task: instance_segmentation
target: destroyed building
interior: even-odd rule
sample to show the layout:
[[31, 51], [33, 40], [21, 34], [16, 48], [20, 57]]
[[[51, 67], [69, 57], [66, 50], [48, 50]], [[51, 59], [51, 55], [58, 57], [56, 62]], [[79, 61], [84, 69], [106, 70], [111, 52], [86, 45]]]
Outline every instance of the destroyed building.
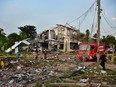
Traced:
[[47, 30], [42, 32], [42, 33], [38, 35], [37, 39], [40, 43], [40, 45], [43, 49], [54, 50], [56, 49], [64, 52], [70, 52], [76, 50], [77, 50], [78, 46], [78, 42], [75, 37], [77, 37], [75, 36], [81, 32], [77, 29], [71, 26], [67, 25], [56, 24], [58, 25], [52, 29]]

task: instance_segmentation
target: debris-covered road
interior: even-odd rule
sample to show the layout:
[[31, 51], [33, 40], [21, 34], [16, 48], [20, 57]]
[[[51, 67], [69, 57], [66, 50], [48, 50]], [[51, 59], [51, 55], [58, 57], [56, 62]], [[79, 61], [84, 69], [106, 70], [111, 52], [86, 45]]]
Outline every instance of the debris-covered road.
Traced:
[[[116, 69], [114, 64], [107, 64], [108, 68], [106, 74], [103, 74], [103, 72], [101, 72], [101, 69], [96, 67], [96, 62], [84, 62], [80, 63], [75, 56], [71, 56], [69, 57], [56, 58], [54, 57], [49, 57], [46, 59], [41, 58], [35, 59], [27, 59], [22, 58], [14, 60], [9, 61], [5, 61], [5, 67], [4, 69], [0, 69], [0, 87], [41, 87], [42, 83], [43, 84], [47, 85], [46, 87], [48, 87], [48, 84], [50, 85], [50, 83], [65, 83], [70, 82], [75, 83], [87, 83], [91, 81], [92, 83], [96, 83], [108, 85], [116, 85], [116, 78], [113, 77], [116, 77]], [[113, 70], [108, 69], [111, 67], [114, 67]], [[104, 80], [103, 82], [101, 81]], [[52, 86], [49, 86], [50, 87]]]

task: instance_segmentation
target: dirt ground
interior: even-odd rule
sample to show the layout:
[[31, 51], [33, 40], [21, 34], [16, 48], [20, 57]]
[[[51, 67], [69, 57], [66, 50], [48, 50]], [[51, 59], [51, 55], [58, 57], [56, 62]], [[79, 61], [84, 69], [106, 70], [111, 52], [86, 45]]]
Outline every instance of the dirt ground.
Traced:
[[[115, 83], [116, 81], [116, 63], [107, 62], [106, 65], [106, 67], [107, 75], [102, 75], [100, 74], [102, 69], [101, 68], [99, 64], [99, 68], [97, 68], [98, 66], [96, 62], [82, 62], [77, 59], [77, 55], [71, 54], [62, 54], [58, 55], [54, 54], [49, 54], [48, 56], [47, 54], [47, 59], [45, 59], [44, 60], [43, 55], [39, 55], [37, 59], [32, 55], [28, 55], [28, 57], [23, 57], [17, 60], [14, 60], [6, 61], [7, 65], [4, 69], [0, 69], [0, 87], [38, 87], [42, 87], [42, 83], [44, 82], [46, 86], [44, 87], [58, 87], [56, 86], [50, 85], [52, 83], [58, 83], [58, 84], [62, 83], [64, 84], [69, 83], [73, 84], [74, 83], [82, 83], [85, 85], [87, 85], [90, 79], [92, 82], [92, 84], [96, 84], [92, 87], [99, 87], [95, 85], [99, 84], [102, 85], [102, 84], [106, 85], [108, 85], [103, 87], [114, 87], [116, 86], [107, 86], [109, 85], [116, 85]], [[86, 86], [79, 86], [82, 87], [88, 87]], [[79, 87], [77, 86], [71, 86], [74, 87]], [[48, 86], [48, 82], [49, 84], [50, 86]], [[61, 87], [65, 87], [64, 86], [61, 86]], [[66, 87], [68, 87], [69, 86], [65, 86]]]

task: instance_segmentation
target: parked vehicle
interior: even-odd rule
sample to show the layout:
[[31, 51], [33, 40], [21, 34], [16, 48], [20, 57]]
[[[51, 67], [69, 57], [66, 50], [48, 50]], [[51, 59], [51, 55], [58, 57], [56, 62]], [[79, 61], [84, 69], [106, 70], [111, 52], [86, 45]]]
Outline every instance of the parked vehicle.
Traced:
[[97, 59], [97, 55], [96, 57], [97, 50], [99, 53], [105, 53], [106, 49], [106, 44], [104, 43], [100, 43], [99, 50], [100, 51], [98, 51], [98, 47], [97, 42], [92, 43], [82, 42], [81, 44], [80, 42], [79, 49], [77, 52], [78, 56], [78, 59], [83, 60], [91, 60], [96, 61]]

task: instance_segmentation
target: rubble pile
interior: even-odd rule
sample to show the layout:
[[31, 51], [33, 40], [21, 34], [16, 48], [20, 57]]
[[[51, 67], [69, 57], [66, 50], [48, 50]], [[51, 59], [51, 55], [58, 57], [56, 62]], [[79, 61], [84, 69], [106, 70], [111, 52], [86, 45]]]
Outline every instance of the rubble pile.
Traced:
[[[107, 85], [109, 85], [114, 84], [115, 86], [116, 80], [116, 72], [111, 70], [103, 71], [99, 68], [96, 67], [96, 63], [88, 62], [83, 62], [83, 63], [77, 60], [77, 58], [73, 56], [69, 57], [64, 57], [60, 58], [52, 57], [48, 57], [45, 59], [41, 58], [35, 59], [28, 59], [20, 58], [15, 60], [5, 61], [5, 68], [1, 69], [0, 70], [0, 87], [35, 87], [33, 86], [38, 84], [40, 85], [44, 85], [41, 83], [43, 83], [47, 84], [48, 82], [53, 83], [85, 83], [83, 84], [91, 83], [95, 85], [93, 86], [97, 86], [97, 84], [102, 85], [102, 84]], [[50, 87], [52, 87], [51, 85]]]
[[[64, 69], [65, 71], [70, 69], [71, 68], [77, 67], [73, 64], [71, 64], [71, 62], [69, 58], [67, 60], [66, 58], [62, 59], [61, 58], [59, 59], [55, 59], [48, 57], [50, 58], [44, 59], [32, 59], [26, 60], [21, 58], [21, 59], [14, 60], [8, 61], [10, 62], [6, 61], [5, 62], [5, 67], [4, 69], [0, 69], [0, 87], [25, 87], [30, 84], [34, 83], [39, 80], [45, 81], [49, 80], [54, 77], [60, 76], [60, 73], [63, 73]], [[71, 65], [67, 64], [70, 62]]]

